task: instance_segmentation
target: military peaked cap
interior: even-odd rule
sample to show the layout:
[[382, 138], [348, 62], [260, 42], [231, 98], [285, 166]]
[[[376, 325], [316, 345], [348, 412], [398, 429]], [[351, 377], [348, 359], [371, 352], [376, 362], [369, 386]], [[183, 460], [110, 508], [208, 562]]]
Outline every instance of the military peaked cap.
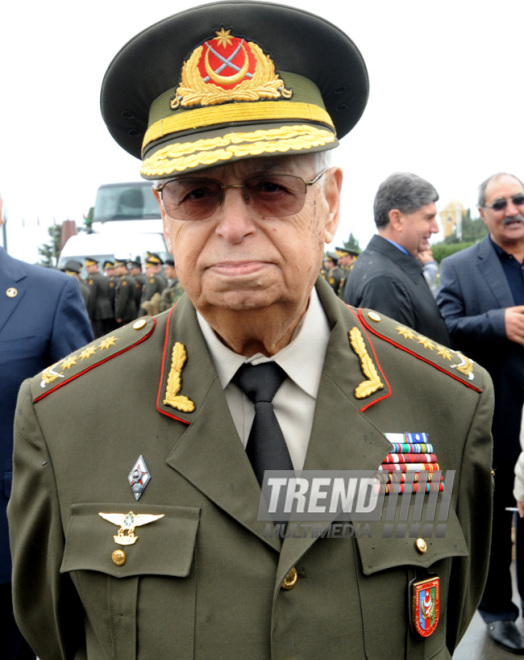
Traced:
[[336, 26], [317, 16], [297, 8], [265, 2], [228, 1], [197, 6], [160, 21], [137, 35], [120, 50], [106, 71], [101, 90], [101, 112], [111, 135], [129, 153], [143, 159], [141, 174], [145, 179], [160, 179], [250, 157], [286, 155], [324, 151], [337, 146], [338, 140], [352, 129], [362, 115], [368, 96], [368, 77], [364, 60], [352, 40]]

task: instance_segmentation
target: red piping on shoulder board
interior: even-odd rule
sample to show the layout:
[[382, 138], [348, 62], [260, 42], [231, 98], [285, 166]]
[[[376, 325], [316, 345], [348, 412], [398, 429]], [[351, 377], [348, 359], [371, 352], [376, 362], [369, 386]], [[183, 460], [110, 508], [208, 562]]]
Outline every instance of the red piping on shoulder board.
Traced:
[[118, 352], [114, 353], [106, 358], [89, 366], [82, 371], [63, 382], [56, 385], [52, 388], [35, 398], [34, 403], [35, 403], [44, 398], [61, 387], [75, 380], [86, 373], [95, 368], [130, 350], [149, 338], [156, 326], [156, 321], [153, 317], [153, 323], [149, 332], [136, 342]]
[[444, 368], [440, 367], [433, 362], [412, 351], [398, 343], [378, 332], [364, 320], [361, 308], [358, 312], [358, 317], [361, 322], [371, 333], [394, 346], [431, 366], [471, 389], [481, 394], [481, 389], [458, 377]]
[[189, 422], [178, 417], [165, 411], [160, 408], [160, 401], [162, 389], [162, 385], [164, 381], [164, 368], [166, 361], [166, 352], [168, 344], [169, 329], [172, 315], [174, 311], [175, 306], [173, 306], [168, 316], [165, 333], [164, 344], [164, 349], [162, 359], [162, 366], [159, 384], [157, 399], [157, 410], [162, 414], [168, 417], [185, 424], [190, 426], [190, 422]]
[[[373, 345], [370, 340], [365, 328], [364, 329], [365, 334], [374, 357], [375, 363], [378, 367], [381, 374], [388, 387], [388, 392], [382, 396], [375, 399], [364, 406], [360, 410], [360, 412], [365, 412], [369, 408], [377, 403], [386, 399], [390, 397], [392, 393], [391, 386], [383, 371], [381, 367]], [[356, 311], [348, 306], [353, 313], [358, 318]]]

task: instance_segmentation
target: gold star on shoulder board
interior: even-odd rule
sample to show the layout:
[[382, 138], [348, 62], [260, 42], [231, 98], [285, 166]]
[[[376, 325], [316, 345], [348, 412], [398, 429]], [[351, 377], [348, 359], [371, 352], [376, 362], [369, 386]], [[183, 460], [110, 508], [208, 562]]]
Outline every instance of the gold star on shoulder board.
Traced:
[[426, 337], [420, 335], [416, 338], [418, 339], [418, 343], [422, 345], [425, 348], [430, 350], [434, 350], [435, 346], [433, 342]]
[[72, 355], [63, 360], [63, 361], [61, 365], [62, 369], [70, 369], [77, 364], [78, 356], [74, 355]]
[[450, 360], [452, 359], [452, 354], [450, 350], [443, 346], [437, 345], [436, 348], [438, 355], [442, 357], [443, 359]]
[[89, 359], [90, 357], [96, 353], [96, 348], [94, 347], [87, 347], [80, 355], [80, 359], [83, 360]]
[[404, 326], [397, 326], [397, 332], [406, 339], [411, 339], [411, 340], [415, 338], [415, 333], [410, 329]]
[[114, 346], [117, 340], [117, 337], [111, 336], [113, 337], [108, 337], [102, 340], [100, 344], [99, 343], [99, 347], [102, 351], [103, 349], [107, 350], [111, 347]]

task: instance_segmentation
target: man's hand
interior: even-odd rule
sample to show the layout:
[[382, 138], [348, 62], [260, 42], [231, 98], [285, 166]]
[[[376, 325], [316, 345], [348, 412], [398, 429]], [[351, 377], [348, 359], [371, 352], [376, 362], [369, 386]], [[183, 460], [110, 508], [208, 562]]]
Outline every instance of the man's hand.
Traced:
[[505, 309], [505, 321], [506, 333], [509, 340], [524, 345], [524, 306], [520, 306], [510, 307]]
[[420, 261], [424, 264], [426, 264], [430, 262], [435, 261], [432, 251], [429, 247], [428, 249], [423, 250], [418, 252], [417, 258]]

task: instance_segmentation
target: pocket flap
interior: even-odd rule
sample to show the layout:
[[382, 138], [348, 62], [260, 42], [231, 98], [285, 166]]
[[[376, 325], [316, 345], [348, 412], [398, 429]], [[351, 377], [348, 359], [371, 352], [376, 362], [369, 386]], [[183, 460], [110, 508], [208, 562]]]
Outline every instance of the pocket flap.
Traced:
[[[127, 577], [139, 575], [162, 575], [176, 577], [185, 577], [190, 573], [201, 509], [189, 507], [134, 505], [112, 504], [76, 504], [71, 507], [71, 515], [67, 528], [64, 555], [60, 572], [81, 571], [97, 571], [116, 577]], [[124, 539], [118, 536], [120, 526], [124, 525], [124, 518], [131, 513], [136, 516], [134, 532], [135, 542], [129, 542], [129, 528], [125, 529]], [[110, 516], [113, 522], [101, 517], [100, 512]], [[117, 556], [113, 554], [116, 550], [121, 551]]]
[[366, 576], [380, 571], [401, 565], [428, 568], [439, 560], [455, 556], [469, 556], [469, 551], [459, 521], [454, 510], [450, 508], [447, 522], [442, 523], [418, 524], [408, 523], [404, 525], [397, 523], [390, 528], [384, 521], [369, 523], [368, 534], [357, 536], [357, 542], [363, 571]]

